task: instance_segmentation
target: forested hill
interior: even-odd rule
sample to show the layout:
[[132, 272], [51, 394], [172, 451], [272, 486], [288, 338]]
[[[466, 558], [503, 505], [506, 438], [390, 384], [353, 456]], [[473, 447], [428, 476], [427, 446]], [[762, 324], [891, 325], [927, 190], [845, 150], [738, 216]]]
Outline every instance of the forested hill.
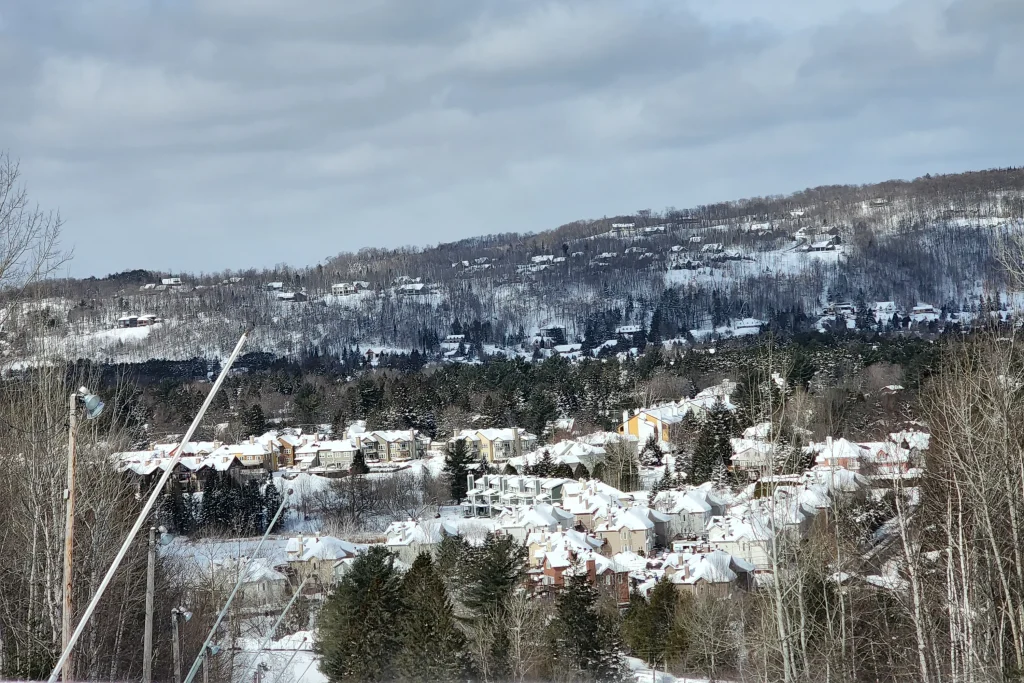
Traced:
[[[850, 302], [862, 310], [873, 302], [891, 302], [901, 317], [921, 302], [932, 305], [946, 321], [959, 312], [1016, 308], [1019, 302], [1003, 274], [1001, 244], [1024, 227], [1024, 169], [1002, 169], [854, 186], [824, 186], [784, 196], [755, 198], [683, 209], [641, 210], [632, 215], [580, 221], [537, 233], [488, 235], [427, 248], [370, 249], [328, 256], [317, 266], [200, 275], [135, 270], [95, 279], [50, 281], [38, 288], [33, 303], [20, 305], [4, 323], [3, 353], [14, 362], [46, 351], [101, 360], [132, 361], [224, 356], [244, 322], [256, 323], [253, 349], [284, 355], [400, 350], [463, 357], [528, 352], [537, 332], [591, 348], [605, 342], [625, 325], [661, 340], [704, 339], [750, 331], [750, 317], [792, 332], [815, 328], [829, 303]], [[446, 334], [464, 333], [467, 348], [442, 344]], [[140, 326], [132, 317], [148, 315], [158, 323]]]

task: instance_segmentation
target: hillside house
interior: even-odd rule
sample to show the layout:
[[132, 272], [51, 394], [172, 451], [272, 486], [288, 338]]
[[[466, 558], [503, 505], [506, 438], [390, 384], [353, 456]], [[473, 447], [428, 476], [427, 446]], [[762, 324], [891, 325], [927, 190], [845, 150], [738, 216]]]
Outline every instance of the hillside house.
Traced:
[[400, 561], [410, 565], [415, 561], [417, 556], [422, 552], [432, 553], [445, 537], [458, 535], [458, 529], [450, 524], [439, 519], [415, 520], [409, 519], [409, 521], [392, 523], [385, 532], [386, 539], [385, 546], [397, 556]]
[[168, 278], [162, 278], [161, 283], [164, 287], [173, 288], [179, 287], [183, 284], [181, 278], [177, 277], [170, 277]]
[[342, 283], [332, 284], [331, 289], [331, 293], [336, 296], [345, 296], [357, 293], [356, 287], [352, 283], [346, 282]]
[[542, 478], [514, 475], [486, 475], [476, 478], [471, 473], [467, 478], [467, 498], [462, 504], [463, 514], [467, 517], [492, 517], [500, 515], [505, 508], [517, 506], [536, 506], [540, 504], [560, 505], [563, 497], [563, 489], [572, 480], [557, 478]]
[[639, 443], [645, 443], [651, 436], [655, 436], [662, 444], [668, 444], [670, 440], [670, 427], [683, 421], [689, 411], [688, 407], [673, 403], [668, 403], [663, 405], [636, 410], [631, 417], [627, 411], [623, 411], [623, 419], [618, 428], [619, 434], [635, 437]]
[[137, 327], [139, 320], [138, 316], [130, 315], [128, 316], [123, 316], [118, 319], [117, 324], [119, 328], [130, 328]]
[[308, 301], [308, 295], [304, 292], [289, 292], [279, 291], [276, 295], [277, 300], [286, 303], [300, 303]]
[[401, 296], [423, 296], [428, 294], [431, 292], [423, 282], [415, 282], [401, 285], [396, 288], [396, 293]]
[[269, 292], [275, 292], [284, 290], [284, 282], [270, 282], [265, 285], [265, 290]]
[[611, 509], [595, 518], [594, 534], [605, 542], [609, 553], [613, 555], [623, 552], [631, 552], [650, 557], [656, 541], [655, 523], [645, 514], [645, 510], [636, 508], [627, 509]]
[[449, 446], [453, 446], [457, 440], [464, 440], [468, 451], [475, 457], [484, 457], [489, 462], [504, 462], [510, 458], [522, 456], [525, 452], [532, 451], [536, 446], [538, 437], [522, 428], [494, 428], [479, 430], [463, 430], [459, 432], [448, 441]]
[[679, 592], [725, 598], [737, 590], [750, 591], [754, 586], [755, 566], [750, 562], [719, 549], [711, 552], [685, 556], [670, 555], [665, 565], [665, 575]]
[[526, 541], [528, 536], [538, 531], [553, 532], [571, 528], [576, 523], [573, 515], [565, 510], [549, 503], [538, 503], [534, 505], [513, 507], [502, 512], [498, 518], [500, 528], [511, 537], [522, 543]]
[[724, 245], [721, 243], [709, 243], [702, 246], [700, 250], [700, 254], [714, 254], [721, 253], [724, 249]]
[[382, 461], [388, 462], [423, 458], [429, 445], [429, 440], [419, 436], [415, 430], [377, 430], [369, 432], [360, 432], [350, 436], [354, 440], [356, 448], [362, 450], [367, 461]]
[[335, 566], [339, 561], [354, 558], [359, 552], [356, 546], [346, 541], [328, 536], [305, 536], [301, 534], [288, 540], [286, 547], [287, 564], [299, 581], [309, 578], [316, 586], [325, 587], [333, 585], [336, 579]]
[[582, 537], [587, 540], [575, 542], [560, 541], [556, 537], [565, 537], [578, 533], [570, 531], [550, 536], [556, 540], [533, 540], [530, 545], [530, 556], [531, 568], [528, 573], [535, 593], [548, 594], [564, 587], [566, 578], [584, 572], [590, 582], [602, 595], [613, 599], [619, 608], [629, 605], [629, 572], [627, 568], [619, 565], [614, 559], [603, 556], [589, 542], [591, 537]]

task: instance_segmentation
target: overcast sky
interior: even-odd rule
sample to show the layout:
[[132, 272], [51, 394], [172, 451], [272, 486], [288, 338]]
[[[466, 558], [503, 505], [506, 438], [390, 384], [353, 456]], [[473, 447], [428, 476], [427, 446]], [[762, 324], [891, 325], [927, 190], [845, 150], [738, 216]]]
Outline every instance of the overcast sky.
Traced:
[[66, 241], [76, 249], [71, 274], [96, 275], [137, 267], [174, 271], [207, 271], [277, 264], [311, 265], [339, 252], [370, 246], [426, 245], [486, 233], [545, 230], [575, 219], [793, 191], [803, 187], [1013, 165], [1024, 163], [1024, 3], [1020, 0], [554, 0], [0, 0], [0, 147], [19, 159], [33, 198], [66, 218]]

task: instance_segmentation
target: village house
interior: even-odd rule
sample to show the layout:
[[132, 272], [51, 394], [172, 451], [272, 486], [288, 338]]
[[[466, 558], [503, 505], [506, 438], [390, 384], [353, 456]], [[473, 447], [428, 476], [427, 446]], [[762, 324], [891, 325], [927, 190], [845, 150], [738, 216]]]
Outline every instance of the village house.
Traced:
[[684, 555], [672, 554], [667, 557], [664, 567], [666, 577], [679, 592], [700, 596], [710, 596], [718, 598], [726, 598], [737, 590], [749, 591], [753, 589], [755, 565], [741, 558], [735, 557], [722, 550], [717, 550], [707, 553]]
[[300, 303], [308, 301], [308, 295], [304, 292], [301, 291], [297, 292], [291, 292], [279, 291], [276, 295], [277, 300], [286, 303]]
[[415, 561], [417, 556], [422, 552], [432, 553], [445, 537], [458, 535], [458, 529], [450, 524], [440, 519], [416, 520], [409, 519], [403, 522], [395, 522], [390, 525], [385, 532], [387, 549], [394, 553], [400, 561], [410, 565]]
[[604, 543], [594, 537], [571, 530], [552, 533], [542, 532], [531, 535], [528, 541], [530, 569], [528, 573], [534, 592], [542, 594], [551, 594], [564, 587], [566, 578], [584, 572], [592, 585], [596, 587], [599, 593], [612, 599], [619, 608], [629, 605], [629, 574], [627, 569], [617, 564], [615, 560], [599, 554]]
[[557, 478], [542, 478], [513, 475], [485, 475], [475, 479], [471, 473], [467, 478], [467, 498], [462, 504], [464, 517], [494, 517], [501, 513], [504, 508], [516, 506], [533, 506], [543, 503], [560, 504], [563, 496], [563, 489], [572, 480]]
[[534, 505], [524, 506], [516, 506], [505, 510], [498, 518], [498, 523], [503, 531], [521, 543], [526, 541], [528, 536], [537, 531], [545, 530], [551, 532], [572, 527], [575, 522], [574, 516], [570, 513], [559, 507], [546, 503], [539, 503]]
[[342, 560], [354, 558], [358, 553], [357, 547], [349, 542], [329, 536], [305, 536], [301, 534], [288, 540], [286, 547], [287, 565], [293, 572], [297, 580], [301, 582], [307, 578], [317, 586], [323, 588], [333, 585], [336, 579], [335, 564]]
[[504, 462], [511, 458], [521, 456], [526, 452], [533, 450], [537, 443], [537, 436], [528, 432], [522, 428], [494, 428], [478, 430], [463, 430], [455, 434], [448, 442], [452, 447], [459, 440], [464, 440], [468, 452], [475, 458], [485, 457], [488, 462]]
[[415, 430], [374, 430], [376, 431], [354, 433], [349, 437], [354, 441], [355, 449], [361, 449], [367, 461], [383, 461], [388, 462], [423, 458], [429, 445], [429, 439], [419, 436]]
[[622, 552], [632, 552], [645, 556], [650, 556], [656, 541], [655, 524], [648, 517], [644, 509], [634, 508], [623, 509], [619, 508], [600, 513], [595, 519], [596, 524], [593, 530], [596, 536], [606, 542], [609, 553], [613, 555]]

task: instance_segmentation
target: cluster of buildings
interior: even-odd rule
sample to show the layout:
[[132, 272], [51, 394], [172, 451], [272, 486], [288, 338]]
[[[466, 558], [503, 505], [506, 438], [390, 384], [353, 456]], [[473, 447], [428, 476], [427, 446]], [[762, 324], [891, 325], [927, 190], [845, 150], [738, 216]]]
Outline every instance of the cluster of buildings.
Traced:
[[[249, 477], [263, 478], [269, 473], [280, 471], [305, 472], [330, 476], [346, 474], [351, 467], [357, 452], [361, 452], [368, 467], [389, 471], [404, 463], [424, 457], [431, 444], [430, 440], [415, 430], [365, 430], [363, 423], [355, 423], [343, 439], [330, 438], [321, 433], [305, 433], [298, 429], [274, 430], [238, 443], [227, 444], [217, 441], [188, 443], [174, 470], [180, 484], [200, 492], [209, 474], [218, 471], [227, 471], [237, 480], [243, 481]], [[114, 456], [121, 469], [146, 481], [159, 477], [170, 464], [179, 443], [155, 443], [147, 450], [118, 453]]]

